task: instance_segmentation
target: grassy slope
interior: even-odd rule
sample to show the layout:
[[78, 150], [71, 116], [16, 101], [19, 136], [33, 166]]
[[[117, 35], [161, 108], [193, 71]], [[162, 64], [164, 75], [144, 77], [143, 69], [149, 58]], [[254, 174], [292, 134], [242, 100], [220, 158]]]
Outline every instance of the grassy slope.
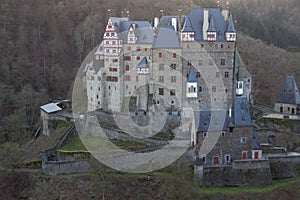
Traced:
[[264, 187], [221, 188], [201, 188], [191, 182], [191, 180], [186, 178], [185, 172], [181, 173], [175, 169], [171, 170], [175, 170], [175, 174], [162, 171], [150, 174], [150, 182], [147, 178], [147, 175], [133, 174], [110, 173], [88, 174], [64, 175], [52, 177], [40, 174], [40, 172], [14, 172], [0, 171], [0, 194], [4, 199], [17, 198], [28, 198], [33, 197], [39, 199], [90, 199], [92, 198], [101, 199], [103, 194], [106, 199], [215, 199], [267, 199], [298, 199], [300, 196], [300, 178], [289, 179], [285, 180], [275, 181], [272, 185]]

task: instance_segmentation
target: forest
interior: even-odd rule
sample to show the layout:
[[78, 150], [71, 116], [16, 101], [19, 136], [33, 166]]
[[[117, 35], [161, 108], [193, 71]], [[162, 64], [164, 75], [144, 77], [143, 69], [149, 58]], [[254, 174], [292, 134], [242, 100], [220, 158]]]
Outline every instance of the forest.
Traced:
[[[190, 0], [149, 1], [141, 0], [126, 0], [122, 1], [112, 0], [0, 0], [0, 82], [0, 143], [11, 142], [19, 144], [23, 144], [30, 139], [40, 123], [39, 106], [55, 99], [66, 99], [71, 98], [73, 82], [80, 64], [88, 53], [100, 42], [108, 16], [107, 10], [111, 9], [111, 16], [120, 16], [128, 11], [131, 19], [135, 19], [152, 21], [155, 16], [160, 16], [160, 9], [164, 9], [164, 14], [178, 14], [178, 9], [182, 9], [184, 14], [188, 14], [191, 4]], [[300, 4], [298, 0], [231, 0], [230, 9], [233, 14], [236, 24], [236, 28], [239, 32], [238, 47], [249, 70], [254, 76], [254, 95], [255, 101], [265, 104], [272, 105], [279, 87], [278, 83], [284, 79], [283, 74], [291, 74], [295, 76], [300, 87], [300, 56], [299, 52], [300, 46]], [[194, 6], [209, 7], [218, 5], [215, 0], [194, 0]]]

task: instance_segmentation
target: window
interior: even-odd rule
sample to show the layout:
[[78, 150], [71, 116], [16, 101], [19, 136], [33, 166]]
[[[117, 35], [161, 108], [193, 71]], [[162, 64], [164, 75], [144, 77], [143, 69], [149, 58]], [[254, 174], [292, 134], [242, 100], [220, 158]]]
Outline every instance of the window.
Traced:
[[176, 70], [176, 64], [173, 63], [170, 65], [171, 69]]
[[203, 65], [203, 61], [201, 60], [199, 60], [198, 63], [199, 66], [202, 66]]
[[224, 66], [226, 64], [225, 59], [221, 59], [221, 65]]
[[144, 51], [148, 51], [147, 47], [146, 49], [145, 47]]
[[141, 51], [141, 48], [139, 47], [138, 46], [136, 50], [138, 51]]
[[220, 72], [216, 72], [216, 78], [220, 78]]
[[131, 61], [131, 56], [124, 56], [124, 61]]
[[111, 33], [111, 36], [115, 36], [115, 33]]
[[108, 41], [106, 41], [105, 44], [108, 45], [111, 43]]
[[128, 70], [129, 72], [129, 65], [127, 65], [125, 67], [127, 72]]
[[116, 45], [116, 41], [112, 41], [112, 44], [115, 45]]
[[170, 92], [170, 96], [175, 96], [176, 94], [176, 93], [175, 89], [171, 89]]
[[229, 72], [225, 72], [224, 76], [226, 77], [224, 78], [229, 78]]
[[96, 95], [96, 98], [99, 99], [99, 95]]
[[201, 94], [202, 90], [202, 86], [199, 86], [199, 91]]
[[162, 52], [159, 52], [159, 56], [161, 59], [162, 55]]
[[131, 46], [128, 46], [127, 49], [129, 51], [131, 51]]
[[173, 58], [176, 58], [177, 56], [177, 54], [175, 53], [173, 53]]
[[204, 132], [203, 135], [203, 137], [206, 137], [207, 136], [207, 132]]
[[100, 91], [100, 89], [102, 88], [98, 87], [98, 91]]
[[246, 137], [241, 137], [240, 139], [240, 143], [241, 143], [245, 144], [246, 142]]
[[200, 72], [196, 72], [196, 78], [200, 78], [201, 76]]
[[175, 83], [176, 81], [176, 76], [171, 76], [171, 83]]
[[192, 63], [190, 59], [187, 63], [187, 66], [192, 66]]
[[140, 60], [140, 56], [138, 56], [137, 55], [136, 60]]
[[131, 79], [129, 75], [124, 75], [124, 81], [130, 81], [130, 79]]
[[226, 154], [225, 157], [225, 164], [230, 164], [231, 160], [231, 159], [229, 154]]
[[159, 95], [164, 95], [164, 89], [163, 88], [159, 88]]
[[163, 63], [159, 63], [159, 70], [162, 71], [164, 70], [164, 64]]
[[196, 88], [192, 86], [188, 88], [188, 92], [191, 93], [195, 93], [196, 92]]
[[112, 59], [112, 62], [118, 62], [118, 59]]
[[213, 60], [209, 60], [209, 65], [212, 66], [213, 64]]
[[224, 46], [225, 45], [221, 44], [221, 48], [224, 48]]
[[136, 81], [137, 83], [139, 79], [137, 75], [136, 77]]
[[109, 68], [109, 71], [112, 72], [117, 72], [119, 70], [116, 68]]
[[105, 34], [107, 37], [111, 35], [108, 33]]
[[212, 92], [216, 92], [216, 86], [212, 86]]
[[159, 82], [162, 82], [160, 83], [164, 82], [164, 76], [159, 76]]

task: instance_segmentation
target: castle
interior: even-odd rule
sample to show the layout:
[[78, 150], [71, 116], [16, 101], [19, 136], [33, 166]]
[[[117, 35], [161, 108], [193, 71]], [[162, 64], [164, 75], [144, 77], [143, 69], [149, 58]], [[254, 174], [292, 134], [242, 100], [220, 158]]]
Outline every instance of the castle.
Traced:
[[153, 104], [158, 104], [168, 109], [177, 110], [185, 106], [191, 107], [195, 110], [212, 108], [219, 109], [228, 109], [232, 107], [232, 103], [236, 94], [246, 96], [249, 101], [251, 97], [251, 87], [252, 79], [241, 61], [236, 45], [237, 36], [232, 16], [228, 10], [221, 10], [217, 8], [206, 9], [200, 8], [192, 8], [189, 15], [167, 16], [154, 19], [153, 27], [148, 21], [132, 21], [127, 17], [120, 18], [110, 17], [108, 21], [102, 41], [94, 55], [93, 61], [86, 66], [86, 75], [88, 106], [89, 111], [100, 109], [115, 112], [124, 112], [140, 110], [148, 110]]
[[[110, 17], [108, 21], [102, 41], [94, 55], [93, 60], [85, 66], [88, 104], [88, 111], [103, 110], [118, 113], [124, 113], [142, 111], [147, 112], [151, 106], [157, 105], [162, 106], [167, 110], [178, 112], [187, 107], [192, 108], [194, 116], [193, 128], [191, 132], [191, 146], [195, 148], [196, 155], [196, 165], [229, 165], [233, 160], [252, 159], [258, 159], [262, 157], [262, 152], [256, 135], [253, 131], [248, 101], [251, 101], [251, 91], [252, 79], [250, 74], [244, 66], [237, 49], [237, 35], [234, 25], [233, 17], [228, 10], [221, 10], [217, 8], [192, 8], [189, 15], [167, 16], [154, 19], [153, 26], [147, 21], [132, 21], [127, 17], [120, 18]], [[212, 138], [216, 137], [214, 147], [210, 149], [203, 145], [207, 137]]]

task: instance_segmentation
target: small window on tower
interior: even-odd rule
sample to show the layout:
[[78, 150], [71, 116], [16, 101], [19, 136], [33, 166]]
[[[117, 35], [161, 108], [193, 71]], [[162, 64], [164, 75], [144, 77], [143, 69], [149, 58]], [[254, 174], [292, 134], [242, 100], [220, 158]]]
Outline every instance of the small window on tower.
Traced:
[[[163, 88], [159, 88], [159, 95], [164, 95], [164, 89]], [[159, 104], [159, 103], [158, 102], [158, 104]]]
[[129, 71], [129, 65], [126, 65], [126, 71]]
[[200, 72], [196, 72], [196, 78], [200, 78], [201, 76]]
[[170, 92], [170, 96], [175, 96], [176, 92], [175, 89], [171, 89]]
[[212, 86], [212, 92], [216, 92], [216, 86]]
[[159, 56], [161, 59], [162, 55], [162, 52], [159, 52]]
[[225, 59], [221, 59], [221, 65], [224, 66], [226, 64]]
[[176, 53], [173, 53], [173, 58], [176, 58], [177, 57]]
[[192, 66], [192, 63], [190, 59], [187, 63], [187, 66]]
[[229, 78], [229, 72], [225, 72], [225, 78]]

